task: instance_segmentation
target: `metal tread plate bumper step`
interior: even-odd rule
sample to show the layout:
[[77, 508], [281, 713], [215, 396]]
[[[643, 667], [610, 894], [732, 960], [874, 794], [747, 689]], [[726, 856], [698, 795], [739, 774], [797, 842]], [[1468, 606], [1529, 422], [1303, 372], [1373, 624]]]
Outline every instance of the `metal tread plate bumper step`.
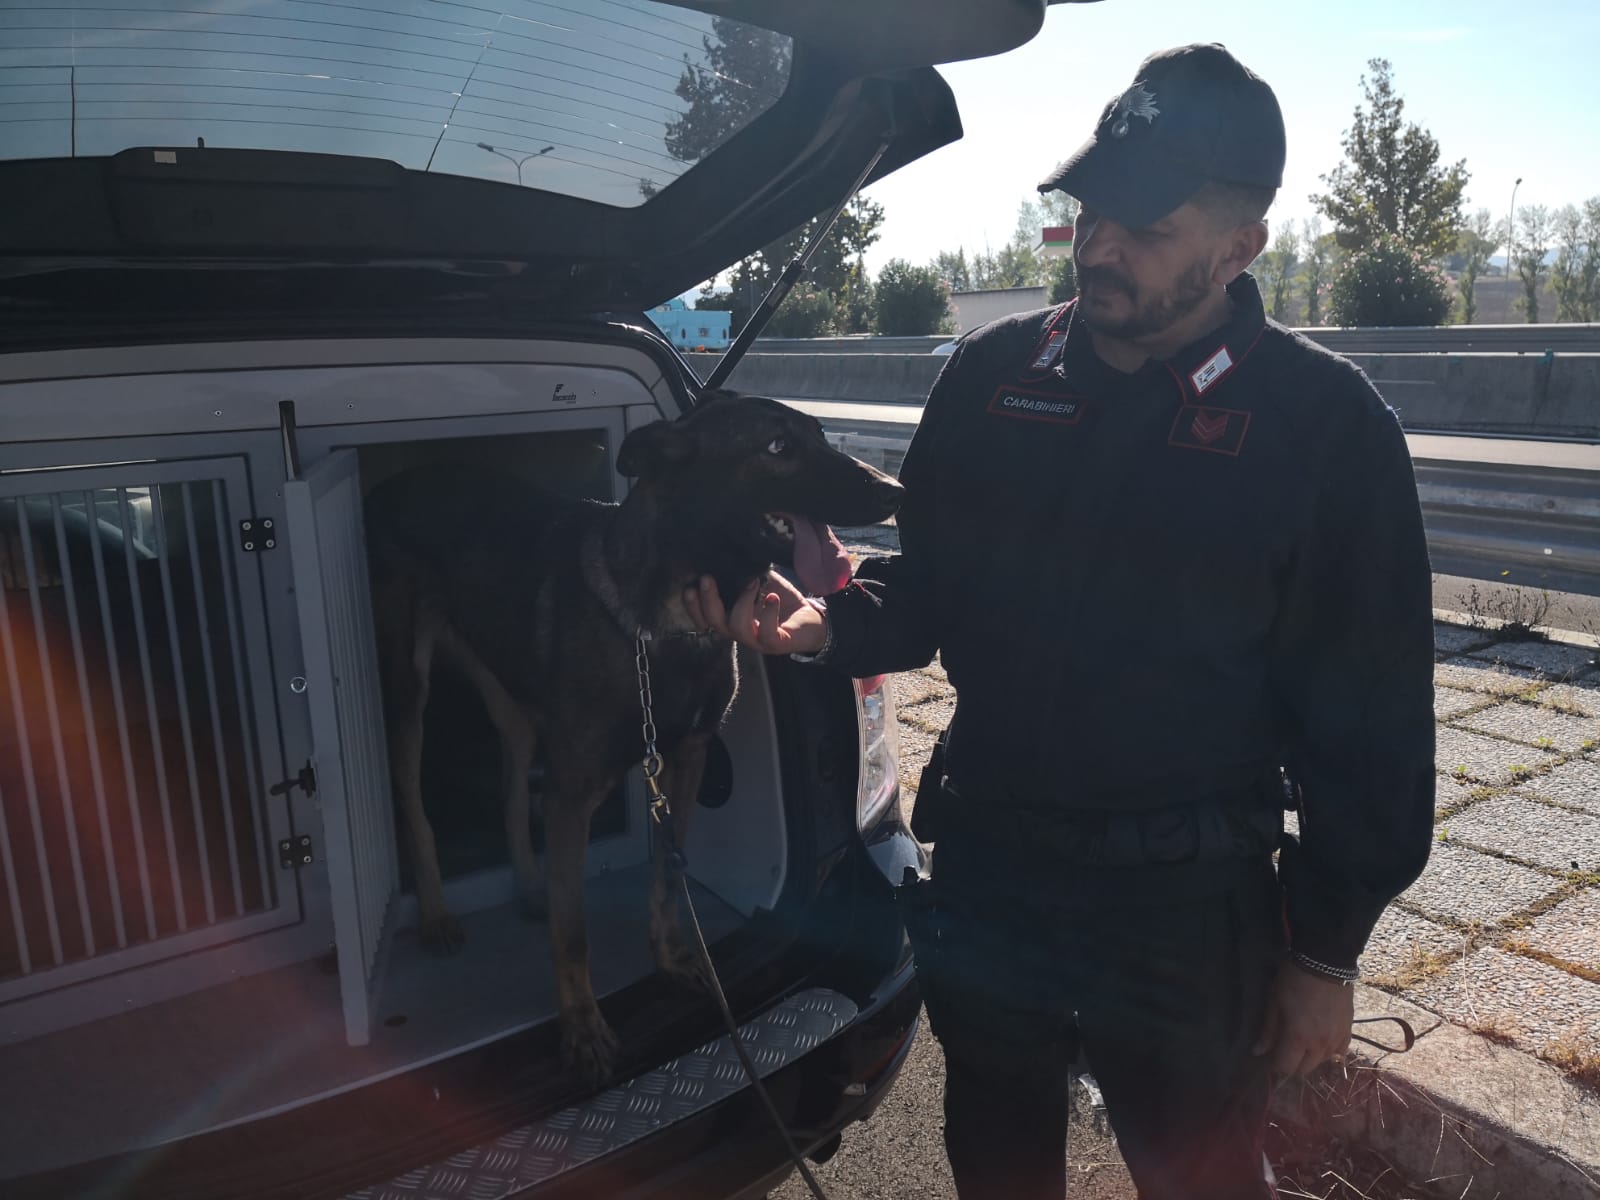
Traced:
[[[588, 1099], [445, 1159], [410, 1171], [390, 1181], [351, 1192], [344, 1200], [500, 1200], [612, 1153], [732, 1096], [749, 1085], [729, 1036], [723, 1035], [688, 1053]], [[858, 1015], [857, 1006], [845, 996], [826, 989], [809, 989], [785, 1000], [741, 1025], [739, 1035], [763, 1079], [782, 1069], [845, 1029]]]

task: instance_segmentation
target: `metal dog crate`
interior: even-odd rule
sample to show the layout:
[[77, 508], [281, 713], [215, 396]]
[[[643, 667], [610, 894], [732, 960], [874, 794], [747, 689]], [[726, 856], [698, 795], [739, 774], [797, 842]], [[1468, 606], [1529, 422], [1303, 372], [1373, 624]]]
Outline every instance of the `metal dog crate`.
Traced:
[[[400, 362], [395, 341], [199, 344], [11, 357], [0, 367], [0, 738], [0, 1075], [20, 1104], [0, 1128], [0, 1161], [17, 1174], [50, 1169], [277, 1112], [555, 1018], [557, 1002], [547, 927], [519, 913], [498, 812], [445, 863], [447, 903], [469, 933], [466, 948], [446, 961], [423, 953], [389, 781], [362, 524], [362, 496], [397, 472], [443, 458], [518, 470], [566, 495], [622, 496], [613, 460], [626, 432], [676, 411], [665, 382], [638, 353], [598, 344], [407, 340]], [[785, 884], [788, 850], [774, 717], [760, 661], [744, 660], [744, 685], [723, 734], [737, 786], [731, 802], [696, 813], [688, 846], [699, 915], [713, 943], [774, 902]], [[650, 847], [637, 771], [619, 805], [596, 821], [586, 860], [592, 979], [602, 998], [655, 971], [645, 931]], [[498, 780], [498, 746], [441, 736], [477, 765]], [[288, 471], [278, 405], [294, 402], [300, 469]], [[461, 807], [449, 788], [429, 791], [431, 817]]]
[[[267, 794], [262, 767], [277, 758], [277, 731], [263, 683], [269, 676], [258, 557], [242, 549], [236, 522], [251, 509], [240, 457], [0, 473], [0, 999], [0, 1005], [36, 996], [59, 1025], [95, 1015], [98, 1007], [80, 985], [155, 963], [191, 973], [194, 952], [298, 922], [299, 895], [279, 884], [275, 845], [291, 835], [287, 807]], [[37, 1020], [4, 1021], [4, 1033], [13, 1036], [39, 1028]]]

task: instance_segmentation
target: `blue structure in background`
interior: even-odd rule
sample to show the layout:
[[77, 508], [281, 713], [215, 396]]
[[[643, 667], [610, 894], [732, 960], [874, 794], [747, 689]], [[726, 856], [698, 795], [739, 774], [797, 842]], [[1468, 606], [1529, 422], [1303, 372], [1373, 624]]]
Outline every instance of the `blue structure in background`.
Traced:
[[681, 351], [708, 350], [726, 350], [731, 344], [731, 313], [727, 311], [690, 309], [681, 297], [673, 299], [653, 309], [648, 314], [664, 336]]

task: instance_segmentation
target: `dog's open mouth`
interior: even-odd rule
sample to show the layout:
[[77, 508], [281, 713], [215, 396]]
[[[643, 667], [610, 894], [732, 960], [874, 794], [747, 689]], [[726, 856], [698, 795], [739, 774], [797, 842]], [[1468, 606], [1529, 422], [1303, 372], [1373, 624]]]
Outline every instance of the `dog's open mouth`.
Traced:
[[765, 521], [773, 541], [789, 549], [798, 586], [808, 595], [825, 596], [842, 589], [851, 579], [851, 569], [847, 552], [827, 524], [785, 512], [765, 513]]

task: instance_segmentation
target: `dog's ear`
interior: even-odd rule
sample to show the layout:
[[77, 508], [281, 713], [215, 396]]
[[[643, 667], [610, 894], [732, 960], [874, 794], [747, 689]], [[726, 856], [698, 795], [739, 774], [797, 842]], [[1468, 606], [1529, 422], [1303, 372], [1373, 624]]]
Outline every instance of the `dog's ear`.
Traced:
[[662, 420], [636, 429], [625, 437], [618, 454], [617, 471], [624, 476], [636, 477], [681, 465], [693, 457], [695, 449], [693, 436], [677, 422]]

